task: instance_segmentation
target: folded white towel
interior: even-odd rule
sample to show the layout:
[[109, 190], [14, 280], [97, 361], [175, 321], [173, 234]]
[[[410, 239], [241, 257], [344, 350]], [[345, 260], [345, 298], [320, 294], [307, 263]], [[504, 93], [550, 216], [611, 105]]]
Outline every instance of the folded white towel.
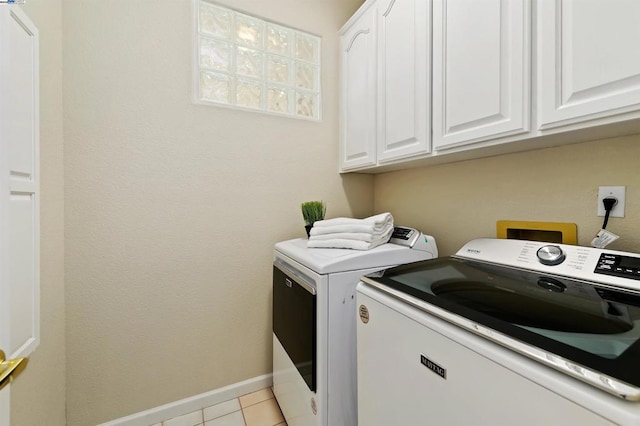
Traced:
[[391, 214], [387, 212], [362, 219], [348, 218], [343, 218], [343, 217], [317, 221], [312, 225], [315, 227], [344, 226], [361, 225], [370, 226], [376, 228], [381, 228], [389, 224], [393, 224], [393, 218]]
[[349, 232], [341, 232], [337, 233], [311, 234], [310, 237], [311, 240], [321, 240], [342, 239], [346, 239], [350, 240], [371, 242], [373, 240], [378, 238], [380, 236], [374, 236], [374, 234], [366, 232], [357, 233]]
[[311, 248], [339, 248], [359, 250], [368, 250], [383, 244], [387, 241], [380, 240], [373, 242], [360, 241], [356, 240], [340, 239], [332, 239], [330, 240], [308, 240], [307, 246]]
[[[360, 250], [368, 250], [388, 242], [393, 231], [393, 226], [388, 226], [384, 232], [375, 235], [367, 234], [355, 234], [351, 233], [311, 235], [307, 243], [307, 247], [314, 248], [342, 248]], [[353, 238], [354, 234], [364, 238], [369, 235], [369, 241]]]
[[372, 226], [368, 225], [346, 225], [324, 226], [315, 226], [315, 223], [314, 226], [310, 231], [310, 235], [315, 236], [319, 235], [334, 234], [350, 233], [367, 234], [372, 235], [376, 233], [379, 233], [385, 230], [384, 228], [377, 229]]
[[359, 250], [368, 250], [388, 242], [393, 230], [393, 216], [389, 213], [383, 213], [378, 215], [372, 216], [364, 219], [342, 218], [337, 218], [319, 221], [315, 222], [311, 231], [307, 246], [313, 248], [343, 248]]

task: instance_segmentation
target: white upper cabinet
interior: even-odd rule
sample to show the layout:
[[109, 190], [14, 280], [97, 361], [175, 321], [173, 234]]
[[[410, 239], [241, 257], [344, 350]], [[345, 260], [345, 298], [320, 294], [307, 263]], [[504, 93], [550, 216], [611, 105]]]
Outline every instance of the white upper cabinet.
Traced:
[[544, 0], [538, 2], [537, 16], [538, 66], [538, 115], [539, 129], [544, 129], [620, 115], [640, 108], [640, 0]]
[[430, 152], [430, 77], [431, 73], [430, 54], [431, 45], [430, 41], [431, 3], [425, 0], [368, 0], [341, 31], [342, 77], [342, 99], [340, 141], [341, 171], [367, 168]]
[[341, 85], [340, 156], [340, 170], [348, 170], [376, 164], [376, 90], [377, 80], [376, 7], [368, 7], [341, 35], [341, 52], [342, 60]]
[[367, 0], [340, 32], [342, 47], [342, 99], [340, 141], [341, 171], [364, 171], [383, 172], [402, 168], [474, 158], [636, 133], [640, 118], [640, 0]]
[[380, 163], [413, 155], [428, 153], [430, 148], [430, 100], [429, 91], [431, 67], [430, 62], [430, 2], [423, 0], [382, 0], [377, 2], [379, 59], [378, 72], [378, 132], [378, 159]]
[[433, 0], [433, 143], [436, 150], [504, 136], [528, 132], [530, 125], [530, 109], [531, 7], [528, 0]]

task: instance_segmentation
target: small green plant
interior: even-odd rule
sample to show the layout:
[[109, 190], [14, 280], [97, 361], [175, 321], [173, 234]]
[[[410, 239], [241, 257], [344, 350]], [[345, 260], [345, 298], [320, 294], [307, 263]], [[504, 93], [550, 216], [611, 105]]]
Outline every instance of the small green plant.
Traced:
[[326, 212], [326, 204], [322, 201], [309, 201], [301, 204], [301, 208], [304, 220], [307, 225], [313, 225], [315, 221], [323, 220]]

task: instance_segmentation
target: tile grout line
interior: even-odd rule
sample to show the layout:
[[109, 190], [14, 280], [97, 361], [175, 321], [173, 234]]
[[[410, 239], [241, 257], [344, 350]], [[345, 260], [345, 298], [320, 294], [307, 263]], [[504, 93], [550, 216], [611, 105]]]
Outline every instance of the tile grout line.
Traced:
[[276, 398], [273, 397], [271, 398], [270, 398], [253, 403], [244, 407], [241, 406], [241, 409], [244, 410], [244, 409], [258, 404], [263, 403], [271, 400]]
[[[243, 420], [244, 425], [247, 426], [246, 419], [244, 412], [244, 406], [243, 408], [240, 404], [241, 408], [241, 413]], [[239, 397], [238, 400], [238, 401], [240, 405]]]

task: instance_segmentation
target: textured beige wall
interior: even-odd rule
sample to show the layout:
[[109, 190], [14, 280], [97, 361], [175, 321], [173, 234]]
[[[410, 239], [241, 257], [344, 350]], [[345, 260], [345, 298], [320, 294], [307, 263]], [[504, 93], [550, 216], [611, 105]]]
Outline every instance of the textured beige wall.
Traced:
[[361, 2], [354, 0], [227, 0], [222, 3], [323, 36], [323, 119], [320, 123], [191, 104], [192, 12], [190, 0], [63, 0], [66, 270], [67, 344], [67, 409], [69, 425], [89, 425], [119, 417], [271, 372], [271, 248], [276, 241], [305, 235], [299, 203], [320, 198], [328, 203], [328, 216], [371, 214], [373, 207], [373, 176], [338, 174], [338, 31]]
[[393, 213], [397, 223], [411, 225], [435, 236], [441, 255], [452, 255], [468, 240], [479, 237], [496, 237], [496, 220], [567, 222], [578, 224], [579, 245], [588, 245], [602, 224], [602, 218], [596, 216], [596, 199], [599, 186], [627, 186], [625, 215], [624, 219], [610, 218], [607, 229], [622, 237], [608, 248], [640, 252], [640, 176], [638, 165], [640, 154], [640, 135], [626, 137], [507, 155], [377, 175], [375, 179], [375, 211], [389, 210]]
[[36, 425], [65, 426], [65, 334], [64, 279], [64, 231], [63, 152], [62, 97], [61, 0], [30, 0], [22, 8], [38, 28], [40, 37], [40, 87], [41, 211], [41, 344], [31, 356], [28, 367], [11, 386], [11, 414], [13, 426], [31, 426]]

